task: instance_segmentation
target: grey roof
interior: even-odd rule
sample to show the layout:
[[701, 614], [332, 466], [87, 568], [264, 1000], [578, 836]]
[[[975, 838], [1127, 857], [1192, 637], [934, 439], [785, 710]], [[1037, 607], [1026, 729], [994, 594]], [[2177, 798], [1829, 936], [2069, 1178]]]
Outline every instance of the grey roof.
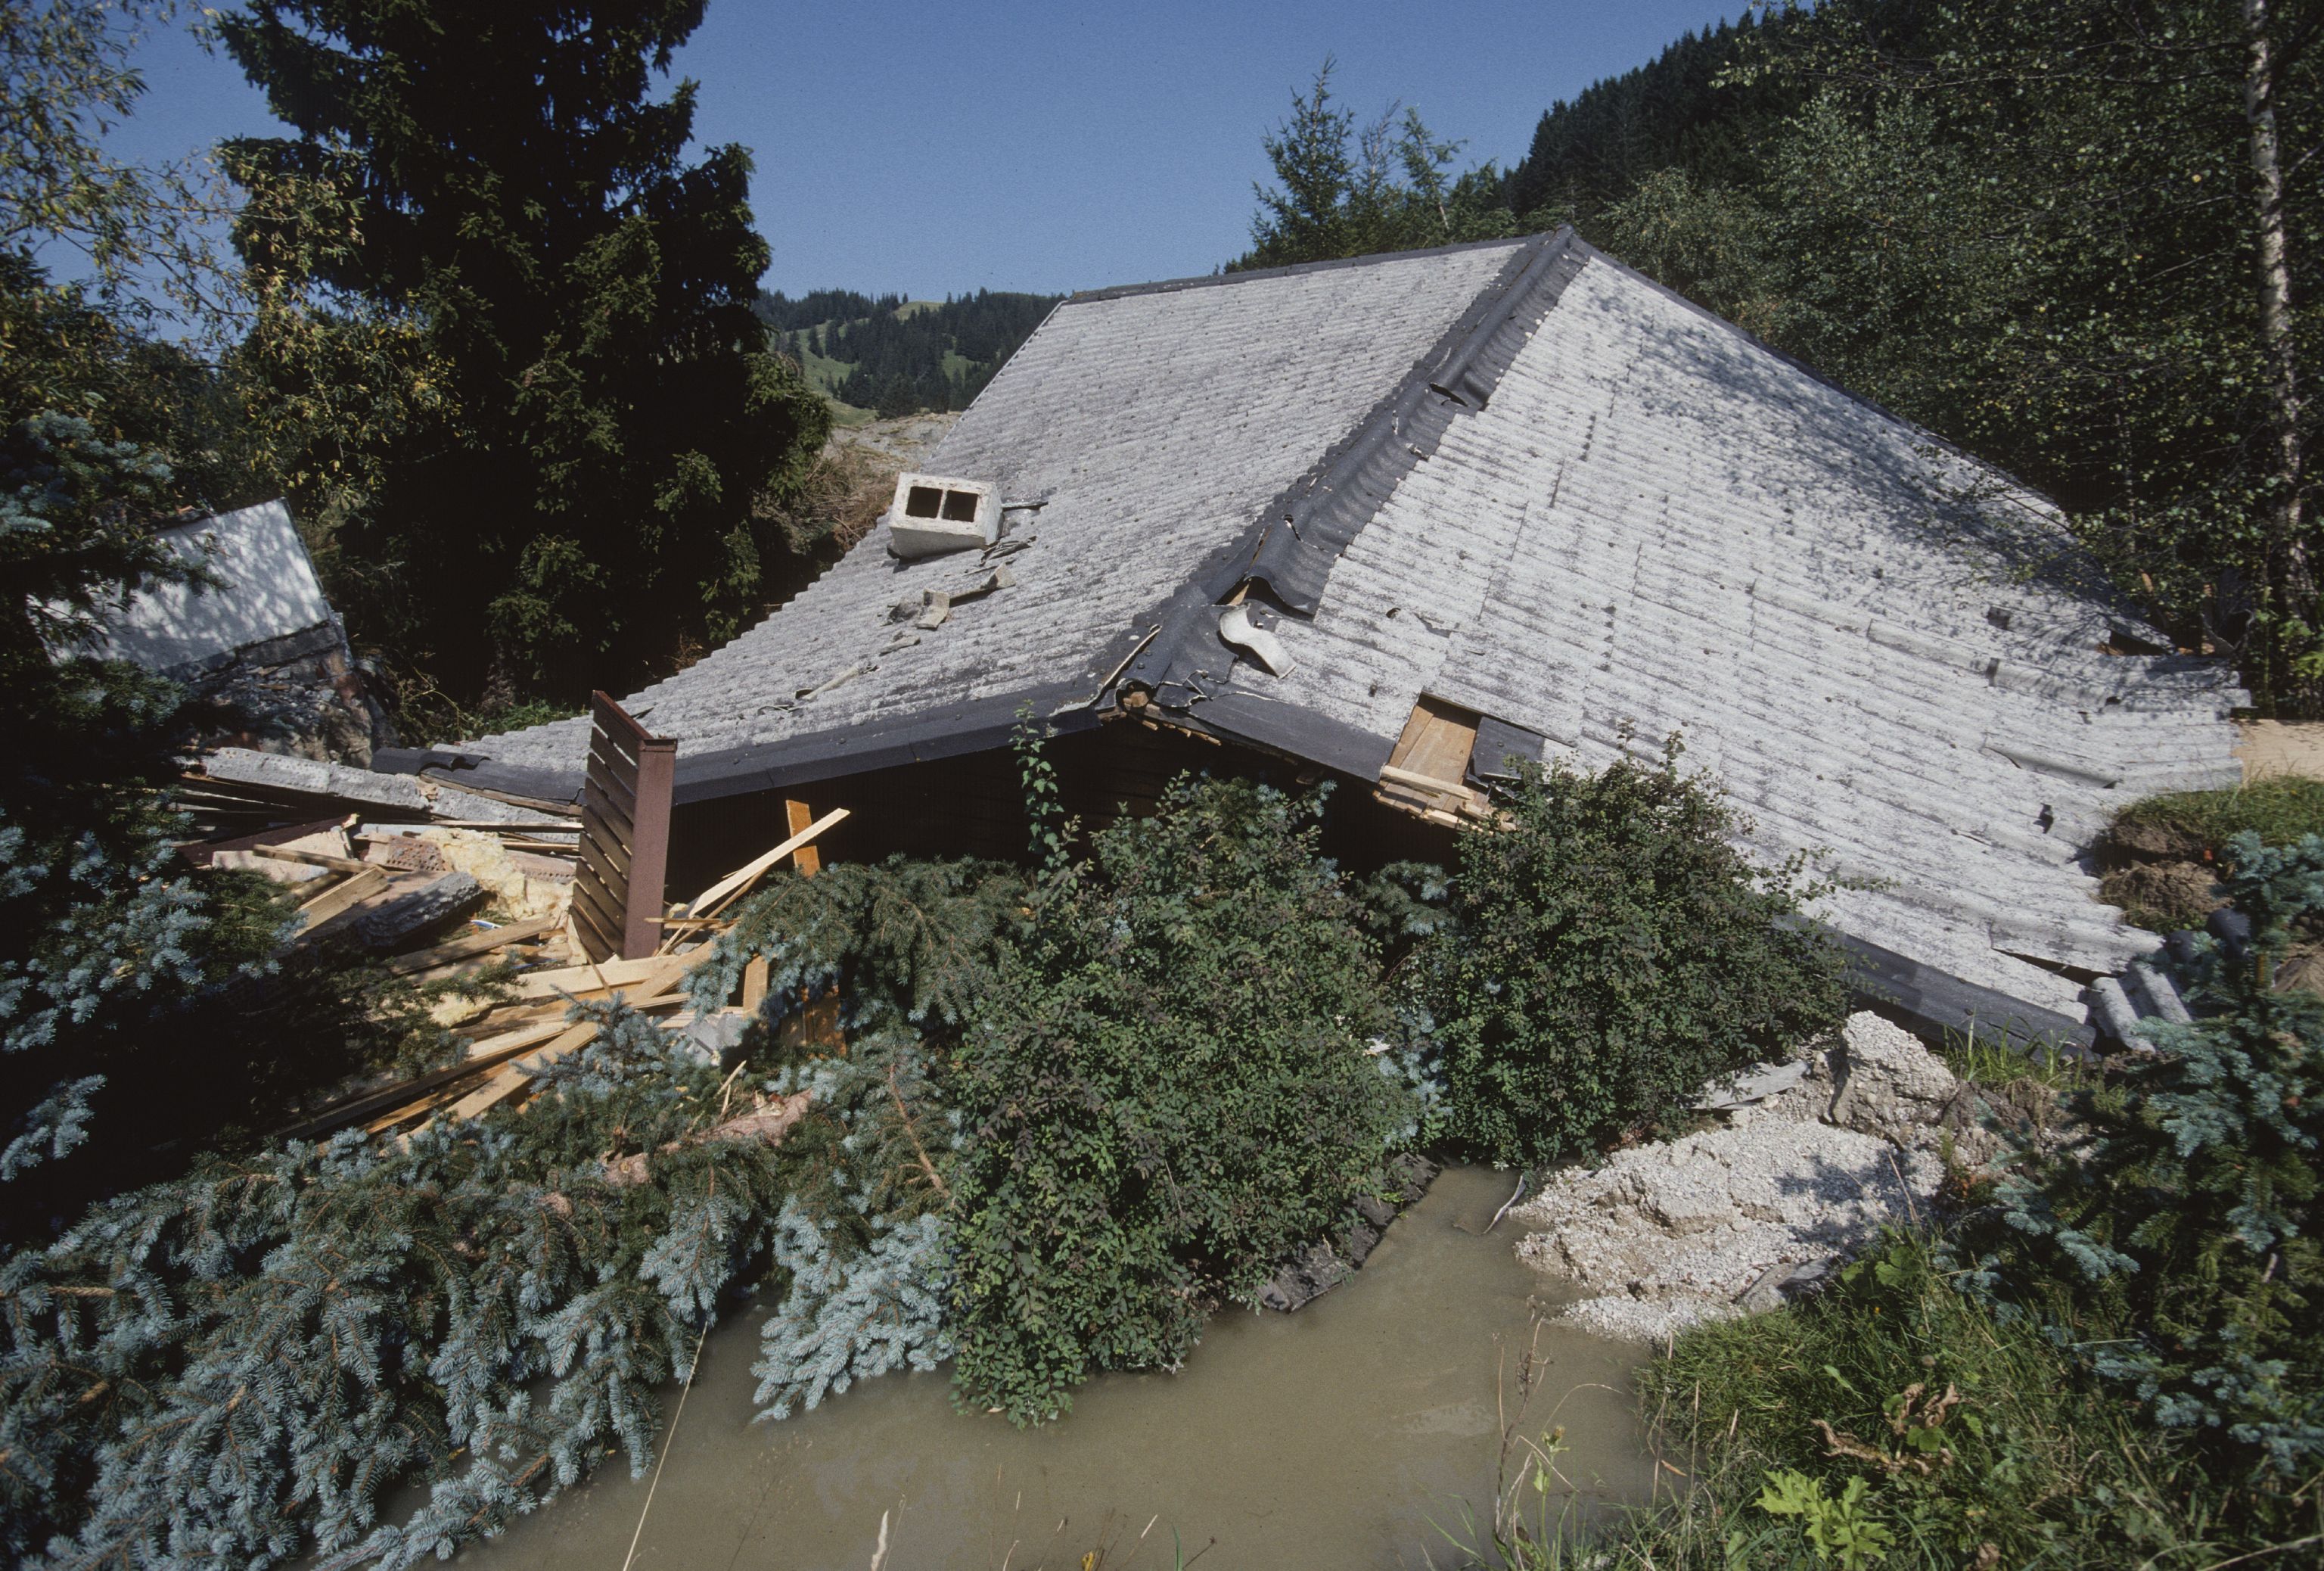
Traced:
[[[1677, 731], [1755, 820], [1754, 846], [1772, 858], [1807, 849], [1867, 886], [1833, 893], [1821, 913], [1851, 936], [2033, 1005], [2079, 1017], [2078, 986], [2053, 967], [2115, 971], [2155, 944], [2102, 903], [2077, 859], [2112, 808], [2140, 793], [2236, 780], [2227, 712], [2246, 699], [2220, 664], [2099, 650], [2167, 639], [2113, 601], [2050, 504], [1566, 236], [1074, 298], [1056, 310], [925, 465], [932, 472], [999, 479], [1013, 510], [995, 551], [899, 565], [878, 531], [798, 599], [697, 666], [626, 701], [650, 727], [679, 737], [682, 795], [756, 789], [993, 741], [1019, 704], [1086, 716], [1117, 678], [1148, 686], [1164, 715], [1374, 776], [1423, 694], [1480, 710], [1591, 769]], [[1287, 613], [1267, 616], [1294, 661], [1278, 678], [1219, 642], [1217, 602], [1250, 578]], [[464, 745], [504, 765], [576, 772], [586, 726], [572, 721]], [[1014, 578], [907, 643], [887, 614], [903, 595], [987, 583], [998, 565]]]
[[[902, 563], [889, 556], [885, 523], [787, 606], [701, 662], [622, 701], [641, 725], [680, 740], [681, 793], [732, 792], [905, 757], [933, 731], [938, 751], [952, 750], [964, 726], [1002, 729], [1028, 698], [1045, 711], [1088, 703], [1198, 561], [1235, 546], [1270, 500], [1313, 467], [1453, 329], [1525, 247], [1507, 243], [1380, 261], [1078, 297], [1057, 309], [1001, 371], [922, 467], [929, 472], [1000, 482], [1007, 527], [997, 551]], [[586, 753], [587, 720], [579, 718], [462, 745], [509, 766], [577, 771]], [[957, 606], [940, 630], [915, 634], [889, 619], [899, 600], [932, 587], [957, 594], [987, 580], [1002, 565], [1015, 584]]]
[[319, 635], [331, 643], [338, 641], [337, 625], [301, 539], [283, 503], [279, 500], [208, 517], [163, 531], [160, 537], [179, 558], [206, 566], [214, 581], [201, 586], [167, 584], [140, 591], [107, 620], [101, 642], [106, 654], [162, 671], [182, 673], [215, 667], [245, 649]]

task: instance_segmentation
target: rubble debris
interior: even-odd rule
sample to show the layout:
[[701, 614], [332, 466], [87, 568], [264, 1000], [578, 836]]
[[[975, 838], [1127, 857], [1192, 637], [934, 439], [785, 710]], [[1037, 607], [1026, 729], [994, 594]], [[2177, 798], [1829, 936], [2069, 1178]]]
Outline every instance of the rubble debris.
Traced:
[[407, 938], [438, 927], [484, 903], [486, 892], [471, 873], [453, 871], [392, 891], [385, 898], [369, 903], [361, 911], [349, 913], [345, 933], [357, 945], [368, 950], [387, 950]]
[[2004, 1142], [1987, 1127], [1993, 1112], [1915, 1037], [1868, 1011], [1849, 1019], [1837, 1043], [1813, 1050], [1794, 1065], [1766, 1066], [1707, 1089], [1702, 1106], [1724, 1112], [1727, 1126], [1617, 1153], [1598, 1169], [1559, 1171], [1512, 1215], [1531, 1231], [1517, 1247], [1522, 1259], [1578, 1285], [1582, 1296], [1562, 1312], [1589, 1331], [1616, 1338], [1656, 1341], [1702, 1322], [1770, 1309], [1813, 1287], [1835, 1264], [1871, 1242], [1882, 1226], [1923, 1216], [1944, 1175], [1944, 1152], [1975, 1167], [1996, 1159]]

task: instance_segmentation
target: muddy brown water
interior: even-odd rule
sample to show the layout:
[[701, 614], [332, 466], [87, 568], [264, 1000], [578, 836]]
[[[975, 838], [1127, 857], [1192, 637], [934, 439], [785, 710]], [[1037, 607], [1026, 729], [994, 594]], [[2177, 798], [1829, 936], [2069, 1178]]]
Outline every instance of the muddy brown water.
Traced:
[[752, 1423], [759, 1314], [749, 1306], [709, 1337], [653, 1497], [615, 1456], [590, 1481], [458, 1558], [478, 1571], [620, 1571], [636, 1534], [633, 1571], [863, 1571], [888, 1520], [887, 1571], [1014, 1571], [1078, 1566], [1088, 1551], [1110, 1545], [1102, 1564], [1171, 1570], [1176, 1541], [1213, 1567], [1402, 1567], [1459, 1563], [1432, 1520], [1458, 1531], [1462, 1500], [1488, 1519], [1502, 1440], [1496, 1389], [1514, 1394], [1514, 1363], [1530, 1341], [1545, 1366], [1525, 1421], [1530, 1435], [1561, 1425], [1568, 1448], [1557, 1460], [1580, 1511], [1643, 1495], [1651, 1482], [1631, 1381], [1638, 1350], [1533, 1321], [1554, 1287], [1515, 1259], [1509, 1223], [1480, 1236], [1512, 1181], [1504, 1174], [1452, 1168], [1394, 1225], [1355, 1279], [1294, 1315], [1222, 1313], [1180, 1372], [1109, 1375], [1080, 1388], [1064, 1421], [1028, 1431], [952, 1408], [947, 1371], [878, 1377], [786, 1423]]

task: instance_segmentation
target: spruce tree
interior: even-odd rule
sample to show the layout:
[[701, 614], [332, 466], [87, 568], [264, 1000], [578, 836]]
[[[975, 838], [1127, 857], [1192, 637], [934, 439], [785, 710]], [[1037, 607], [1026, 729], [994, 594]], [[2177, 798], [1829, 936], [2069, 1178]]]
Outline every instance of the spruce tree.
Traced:
[[[298, 137], [228, 143], [228, 168], [252, 192], [235, 243], [276, 302], [247, 358], [279, 379], [254, 400], [254, 415], [319, 492], [349, 466], [365, 481], [331, 498], [344, 516], [332, 546], [358, 630], [406, 642], [452, 690], [475, 692], [488, 668], [499, 688], [575, 693], [665, 652], [682, 633], [729, 636], [754, 605], [778, 533], [753, 520], [753, 499], [800, 467], [824, 437], [828, 416], [795, 369], [770, 349], [751, 306], [770, 254], [747, 207], [748, 152], [728, 144], [688, 164], [695, 84], [654, 97], [654, 79], [703, 18], [703, 0], [516, 1], [479, 8], [440, 0], [254, 0], [219, 24], [226, 48]], [[306, 398], [285, 344], [304, 338], [361, 354], [383, 342], [411, 394], [393, 422], [371, 422]]]

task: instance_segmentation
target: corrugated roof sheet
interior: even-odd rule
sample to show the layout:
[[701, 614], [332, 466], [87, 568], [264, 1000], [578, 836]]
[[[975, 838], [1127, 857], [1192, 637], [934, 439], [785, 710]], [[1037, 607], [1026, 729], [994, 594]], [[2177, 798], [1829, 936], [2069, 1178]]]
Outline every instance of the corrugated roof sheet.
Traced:
[[1826, 913], [1845, 931], [2025, 1002], [2078, 1015], [2079, 985], [2027, 959], [2111, 972], [2154, 946], [2153, 936], [2124, 925], [2073, 860], [2113, 806], [2148, 791], [2237, 780], [2226, 711], [2245, 699], [2218, 662], [2098, 653], [2116, 626], [2168, 642], [2109, 604], [2048, 504], [1873, 407], [1839, 391], [1628, 270], [1592, 254], [1501, 379], [1488, 408], [1459, 418], [1339, 559], [1313, 621], [1285, 616], [1276, 629], [1296, 663], [1283, 679], [1239, 663], [1233, 684], [1390, 744], [1422, 692], [1545, 733], [1553, 752], [1594, 770], [1624, 750], [1649, 753], [1674, 730], [1754, 818], [1766, 855], [1822, 850], [1834, 872], [1879, 885], [1835, 893]]
[[[747, 790], [996, 742], [1019, 703], [1082, 715], [1118, 672], [1153, 688], [1157, 710], [1370, 776], [1424, 693], [1546, 737], [1547, 753], [1591, 769], [1676, 731], [1756, 820], [1755, 846], [1771, 858], [1807, 849], [1865, 885], [1833, 894], [1824, 913], [1846, 932], [2016, 1000], [2079, 1017], [2078, 986], [2052, 967], [2114, 970], [2154, 944], [2103, 904], [2076, 859], [2111, 809], [2140, 792], [2236, 779], [2227, 711], [2245, 698], [2217, 661], [2100, 653], [2116, 631], [2166, 643], [2114, 601], [2048, 503], [1564, 236], [1076, 298], [1061, 306], [980, 398], [926, 467], [1001, 484], [1009, 531], [994, 552], [898, 564], [878, 531], [788, 606], [698, 665], [625, 701], [650, 728], [679, 737], [681, 795]], [[1274, 677], [1216, 639], [1216, 603], [1248, 576], [1289, 613], [1252, 605], [1294, 660]], [[586, 727], [572, 721], [465, 745], [501, 763], [551, 772], [577, 769]], [[899, 598], [987, 584], [998, 566], [1011, 578], [918, 634], [889, 619]]]
[[[1523, 246], [1510, 244], [1079, 298], [1060, 306], [1007, 365], [922, 467], [930, 473], [998, 481], [1009, 512], [997, 550], [904, 563], [889, 557], [884, 523], [789, 605], [696, 665], [622, 701], [649, 729], [679, 738], [681, 789], [755, 790], [761, 775], [806, 758], [814, 768], [850, 754], [872, 760], [971, 714], [998, 726], [1028, 698], [1047, 708], [1093, 697], [1140, 632], [1204, 559], [1233, 550], [1268, 502], [1316, 464], [1442, 340]], [[462, 745], [509, 766], [576, 771], [586, 753], [587, 721], [575, 719]], [[931, 587], [957, 593], [986, 581], [1002, 565], [1015, 584], [957, 606], [939, 629], [918, 633], [889, 619], [897, 603]]]

